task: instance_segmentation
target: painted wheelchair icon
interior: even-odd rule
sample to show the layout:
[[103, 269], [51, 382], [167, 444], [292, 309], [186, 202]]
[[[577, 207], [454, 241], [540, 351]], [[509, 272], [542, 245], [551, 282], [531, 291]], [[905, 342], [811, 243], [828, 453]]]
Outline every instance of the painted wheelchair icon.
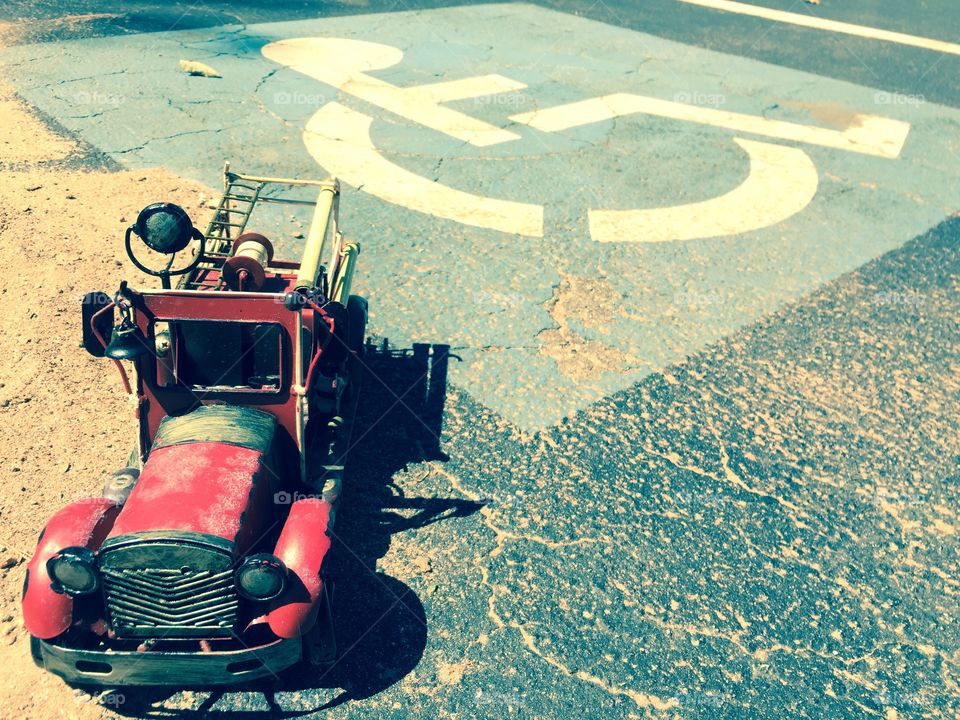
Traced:
[[[590, 236], [597, 242], [664, 242], [734, 235], [775, 225], [804, 210], [816, 194], [819, 182], [818, 170], [805, 150], [782, 142], [813, 145], [894, 160], [899, 157], [911, 128], [907, 122], [870, 114], [854, 114], [845, 129], [830, 129], [621, 92], [512, 115], [508, 119], [541, 132], [556, 133], [581, 125], [639, 113], [731, 130], [731, 138], [749, 157], [749, 174], [738, 186], [716, 197], [702, 201], [662, 207], [629, 209], [590, 208], [588, 212]], [[289, 39], [268, 44], [261, 50], [267, 58], [386, 111], [475, 146], [483, 147], [520, 140], [521, 135], [445, 106], [446, 102], [518, 91], [527, 85], [496, 73], [412, 87], [398, 87], [367, 73], [396, 66], [403, 58], [403, 51], [385, 44], [349, 39], [324, 37]], [[484, 196], [454, 188], [414, 173], [386, 159], [372, 142], [370, 131], [373, 117], [331, 100], [310, 117], [302, 136], [310, 154], [337, 178], [387, 202], [468, 225], [533, 237], [544, 236], [544, 205]], [[767, 138], [752, 140], [741, 135]]]

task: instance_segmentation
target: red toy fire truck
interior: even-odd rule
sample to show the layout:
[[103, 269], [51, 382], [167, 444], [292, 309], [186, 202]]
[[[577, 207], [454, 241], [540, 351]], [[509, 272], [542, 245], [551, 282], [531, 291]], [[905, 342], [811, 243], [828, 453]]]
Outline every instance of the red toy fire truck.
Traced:
[[[365, 299], [349, 293], [360, 246], [344, 239], [338, 228], [339, 185], [335, 180], [301, 180], [248, 176], [231, 171], [225, 167], [224, 192], [206, 232], [200, 232], [177, 204], [157, 203], [146, 207], [126, 233], [126, 251], [136, 267], [161, 279], [161, 289], [133, 289], [125, 281], [114, 295], [88, 293], [82, 306], [83, 344], [91, 354], [113, 360], [136, 407], [137, 437], [130, 463], [107, 481], [103, 496], [75, 502], [56, 513], [43, 530], [24, 584], [23, 611], [36, 662], [73, 685], [233, 685], [276, 673], [305, 659], [320, 665], [336, 658], [329, 590], [324, 571], [358, 392], [367, 310]], [[266, 236], [246, 230], [254, 207], [267, 202], [313, 205], [313, 219], [300, 262], [277, 259]], [[131, 245], [134, 235], [165, 263], [157, 270]], [[316, 199], [274, 194], [292, 186], [317, 192]], [[172, 267], [193, 249], [185, 268]]]

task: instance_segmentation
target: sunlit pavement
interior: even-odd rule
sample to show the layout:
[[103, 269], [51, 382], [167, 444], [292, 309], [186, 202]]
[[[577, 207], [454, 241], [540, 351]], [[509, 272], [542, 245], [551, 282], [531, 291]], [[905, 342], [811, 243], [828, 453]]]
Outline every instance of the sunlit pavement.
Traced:
[[[437, 8], [352, 7], [338, 18], [299, 8], [167, 8], [152, 18], [142, 7], [67, 29], [48, 18], [0, 56], [21, 97], [92, 148], [100, 164], [137, 168], [159, 165], [216, 187], [223, 160], [255, 174], [339, 176], [344, 183], [342, 225], [364, 248], [357, 282], [371, 304], [371, 331], [397, 349], [424, 343], [451, 347], [441, 436], [420, 380], [429, 367], [401, 353], [373, 353], [338, 535], [337, 617], [343, 660], [322, 678], [306, 672], [248, 692], [163, 697], [127, 692], [120, 713], [301, 713], [346, 717], [864, 717], [953, 717], [957, 709], [957, 376], [957, 90], [960, 48], [936, 45], [959, 25], [952, 8], [856, 17], [856, 10], [770, 2], [793, 18], [723, 3], [662, 2], [644, 7], [503, 4]], [[273, 215], [262, 230], [295, 255], [297, 224]], [[177, 66], [183, 57], [210, 64], [223, 78], [187, 77]], [[97, 3], [78, 3], [71, 11], [96, 12]]]

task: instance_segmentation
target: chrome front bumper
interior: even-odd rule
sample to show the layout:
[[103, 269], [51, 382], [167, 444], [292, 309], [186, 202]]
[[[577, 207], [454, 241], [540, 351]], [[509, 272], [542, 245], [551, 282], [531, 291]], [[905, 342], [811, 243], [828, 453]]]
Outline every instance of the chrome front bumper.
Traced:
[[140, 685], [145, 686], [174, 685], [184, 687], [196, 687], [240, 684], [265, 677], [274, 676], [303, 659], [303, 644], [301, 638], [279, 639], [263, 646], [233, 651], [191, 652], [169, 652], [165, 651], [123, 652], [75, 649], [32, 638], [35, 659], [40, 666], [73, 684], [111, 687]]

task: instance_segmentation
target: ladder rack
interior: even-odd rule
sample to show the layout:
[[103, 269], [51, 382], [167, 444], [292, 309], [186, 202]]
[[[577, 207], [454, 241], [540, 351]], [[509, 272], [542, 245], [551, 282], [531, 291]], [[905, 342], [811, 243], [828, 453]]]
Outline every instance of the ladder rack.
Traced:
[[[182, 276], [178, 284], [178, 289], [198, 289], [210, 271], [220, 270], [225, 260], [231, 256], [235, 239], [244, 233], [251, 215], [258, 202], [313, 206], [317, 206], [318, 201], [262, 194], [267, 185], [310, 186], [321, 188], [321, 197], [325, 188], [333, 193], [332, 207], [328, 208], [335, 253], [340, 252], [340, 236], [337, 228], [339, 183], [333, 178], [322, 180], [253, 176], [232, 172], [226, 162], [223, 176], [224, 190], [204, 235], [204, 255], [195, 269], [189, 274]], [[196, 245], [193, 252], [199, 251]]]

